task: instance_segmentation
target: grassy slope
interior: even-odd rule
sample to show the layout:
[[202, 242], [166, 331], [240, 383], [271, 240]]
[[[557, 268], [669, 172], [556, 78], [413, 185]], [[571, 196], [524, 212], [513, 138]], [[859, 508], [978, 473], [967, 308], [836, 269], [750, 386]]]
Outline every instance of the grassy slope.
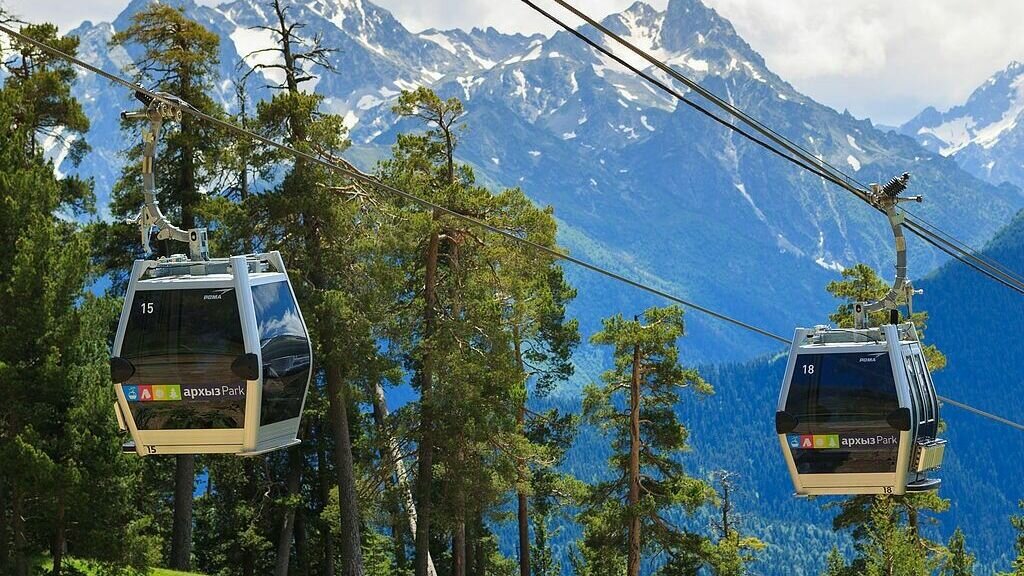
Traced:
[[[198, 573], [176, 571], [162, 568], [154, 568], [149, 572], [149, 576], [204, 576]], [[41, 571], [49, 571], [52, 567], [52, 561], [48, 558], [41, 558], [34, 563], [33, 569], [33, 573], [44, 573]], [[84, 562], [72, 559], [68, 559], [67, 564], [79, 570], [85, 574], [92, 576], [95, 572]]]

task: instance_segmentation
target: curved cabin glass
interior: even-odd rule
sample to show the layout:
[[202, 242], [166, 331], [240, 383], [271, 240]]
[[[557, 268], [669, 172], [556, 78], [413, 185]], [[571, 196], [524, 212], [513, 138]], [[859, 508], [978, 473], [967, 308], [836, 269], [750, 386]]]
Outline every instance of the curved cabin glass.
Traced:
[[868, 330], [798, 329], [791, 351], [776, 416], [776, 431], [798, 495], [833, 494], [902, 494], [909, 489], [933, 489], [939, 482], [925, 478], [923, 472], [938, 465], [933, 452], [927, 466], [920, 466], [928, 442], [945, 443], [935, 439], [938, 404], [913, 327], [909, 325], [891, 326]]
[[115, 340], [111, 368], [117, 399], [116, 412], [123, 429], [130, 431], [138, 454], [223, 453], [257, 454], [296, 444], [299, 422], [311, 374], [312, 356], [307, 330], [279, 255], [275, 253], [202, 263], [136, 261]]

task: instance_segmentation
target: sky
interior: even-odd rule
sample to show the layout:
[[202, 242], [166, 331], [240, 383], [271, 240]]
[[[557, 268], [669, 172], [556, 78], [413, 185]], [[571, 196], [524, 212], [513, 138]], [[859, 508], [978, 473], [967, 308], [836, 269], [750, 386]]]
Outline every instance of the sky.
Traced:
[[[929, 105], [942, 110], [963, 102], [985, 79], [1014, 60], [1024, 60], [1024, 35], [1018, 31], [1024, 18], [1024, 3], [1017, 0], [989, 0], [983, 3], [960, 0], [733, 0], [704, 0], [733, 23], [740, 34], [766, 59], [768, 66], [806, 94], [827, 105], [889, 126], [903, 123]], [[376, 0], [377, 4], [389, 9], [413, 32], [428, 28], [464, 28], [493, 26], [505, 32], [552, 32], [552, 26], [517, 0]], [[67, 31], [85, 20], [111, 21], [129, 0], [0, 0], [14, 13], [30, 21], [52, 21]], [[577, 0], [577, 5], [593, 15], [604, 15], [628, 7], [634, 0]], [[656, 8], [664, 8], [669, 0], [649, 0]], [[539, 0], [542, 5], [554, 4], [548, 0]], [[216, 0], [197, 0], [212, 5]]]

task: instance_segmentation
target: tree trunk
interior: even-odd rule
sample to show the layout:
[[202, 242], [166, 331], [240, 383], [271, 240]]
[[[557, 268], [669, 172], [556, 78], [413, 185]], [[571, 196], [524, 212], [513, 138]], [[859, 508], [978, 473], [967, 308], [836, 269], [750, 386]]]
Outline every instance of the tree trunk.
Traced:
[[176, 460], [175, 483], [174, 496], [170, 567], [176, 570], [189, 571], [190, 567], [192, 538], [193, 501], [195, 481], [195, 455], [177, 455]]
[[[329, 432], [324, 425], [323, 420], [319, 419], [317, 425], [317, 463], [319, 487], [323, 507], [325, 507], [329, 501], [330, 482], [328, 476], [329, 467], [327, 463], [326, 448], [325, 444], [326, 436]], [[321, 569], [321, 576], [334, 576], [335, 572], [334, 545], [334, 538], [330, 531], [328, 526], [324, 525], [322, 537], [323, 547], [323, 559]], [[323, 514], [323, 508], [319, 511]]]
[[294, 539], [295, 553], [298, 563], [299, 574], [302, 576], [309, 576], [309, 559], [307, 551], [307, 537], [305, 508], [301, 506], [294, 511], [296, 516], [295, 521]]
[[[279, 531], [274, 572], [275, 576], [287, 576], [290, 568], [291, 550], [294, 533], [296, 513], [296, 506], [289, 506], [282, 511], [281, 526]], [[300, 493], [303, 467], [301, 448], [296, 446], [289, 449], [288, 454], [288, 471], [286, 479], [286, 497], [290, 498]]]
[[637, 510], [640, 496], [639, 464], [640, 450], [640, 415], [639, 411], [640, 397], [640, 348], [638, 343], [634, 349], [631, 384], [630, 389], [630, 446], [629, 469], [629, 491], [628, 495], [629, 515], [628, 549], [627, 564], [627, 576], [639, 576], [641, 544], [640, 537], [640, 517]]
[[418, 450], [418, 473], [417, 477], [418, 517], [415, 539], [416, 563], [416, 576], [428, 576], [431, 512], [432, 514], [431, 497], [433, 478], [433, 434], [432, 403], [433, 365], [432, 338], [436, 330], [436, 278], [440, 238], [438, 232], [432, 230], [429, 241], [426, 255], [425, 286], [424, 333], [425, 346], [420, 373], [420, 434]]
[[24, 500], [20, 487], [15, 483], [12, 490], [12, 527], [14, 534], [14, 576], [28, 576], [27, 541], [27, 536], [25, 532], [24, 517]]
[[58, 489], [57, 502], [56, 519], [53, 540], [51, 544], [52, 569], [51, 576], [61, 576], [62, 572], [65, 547], [65, 520], [66, 514], [65, 497], [63, 489]]
[[465, 572], [467, 576], [482, 576], [479, 569], [478, 560], [476, 553], [476, 544], [480, 537], [479, 521], [475, 513], [472, 522], [468, 524], [466, 532], [465, 551]]
[[408, 559], [406, 553], [404, 535], [407, 529], [403, 528], [403, 520], [400, 506], [397, 503], [393, 505], [391, 513], [391, 528], [393, 548], [395, 559], [395, 566], [400, 573], [405, 573], [408, 567]]
[[[520, 576], [531, 576], [530, 557], [529, 520], [527, 496], [521, 485], [527, 481], [527, 467], [520, 461], [519, 470], [520, 477], [519, 479], [520, 485], [517, 489], [517, 514], [519, 549], [519, 562]], [[524, 363], [522, 356], [518, 327], [514, 327], [513, 332], [515, 355], [520, 372], [525, 379]], [[526, 399], [525, 393], [523, 403], [518, 409], [517, 416], [517, 425], [521, 434], [526, 435], [525, 425]]]
[[[256, 480], [257, 476], [255, 464], [256, 458], [247, 458], [243, 460], [243, 469], [245, 476], [245, 482], [243, 486], [243, 496], [246, 503], [256, 509], [256, 502], [260, 495]], [[243, 550], [241, 571], [243, 576], [255, 576], [256, 560], [256, 552], [249, 543]], [[254, 523], [259, 521], [258, 517], [252, 519]]]
[[0, 476], [0, 574], [5, 574], [9, 573], [9, 563], [10, 549], [9, 551], [8, 514], [7, 485], [4, 478]]
[[338, 481], [340, 511], [342, 576], [362, 576], [364, 571], [360, 544], [359, 521], [359, 510], [355, 482], [354, 465], [347, 410], [348, 388], [339, 367], [330, 364], [327, 368], [327, 381], [330, 421], [335, 442], [335, 465]]
[[[398, 444], [387, 425], [388, 411], [384, 390], [380, 382], [376, 381], [369, 392], [373, 402], [373, 412], [375, 424], [383, 441], [385, 453], [381, 455], [382, 460], [393, 462], [395, 469], [395, 481], [403, 502], [410, 535], [415, 542], [416, 537], [417, 517], [417, 510], [409, 480], [409, 473], [405, 463], [401, 456]], [[427, 576], [438, 576], [428, 549], [427, 554]], [[400, 547], [404, 550], [404, 544], [396, 543]], [[400, 534], [402, 530], [396, 530], [396, 534]]]
[[452, 576], [466, 576], [466, 528], [464, 518], [460, 518], [453, 532], [452, 541]]

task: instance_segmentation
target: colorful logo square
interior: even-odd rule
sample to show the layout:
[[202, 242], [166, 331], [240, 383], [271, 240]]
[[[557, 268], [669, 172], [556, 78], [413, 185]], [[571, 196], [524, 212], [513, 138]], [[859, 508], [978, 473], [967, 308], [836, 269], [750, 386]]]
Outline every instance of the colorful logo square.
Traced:
[[138, 387], [139, 401], [144, 402], [154, 401], [153, 390], [153, 386], [149, 385], [141, 385]]
[[800, 448], [805, 449], [814, 449], [814, 437], [811, 435], [801, 435], [800, 438]]
[[126, 398], [129, 402], [137, 402], [139, 398], [138, 386], [134, 385], [123, 385], [122, 388], [124, 394]]
[[791, 448], [796, 449], [800, 448], [800, 435], [790, 435], [787, 436], [788, 443]]
[[171, 401], [178, 401], [182, 399], [181, 393], [181, 389], [180, 385], [166, 385], [167, 392], [167, 396], [166, 400]]
[[153, 385], [152, 387], [153, 397], [154, 401], [163, 401], [167, 400], [167, 386], [163, 385]]

